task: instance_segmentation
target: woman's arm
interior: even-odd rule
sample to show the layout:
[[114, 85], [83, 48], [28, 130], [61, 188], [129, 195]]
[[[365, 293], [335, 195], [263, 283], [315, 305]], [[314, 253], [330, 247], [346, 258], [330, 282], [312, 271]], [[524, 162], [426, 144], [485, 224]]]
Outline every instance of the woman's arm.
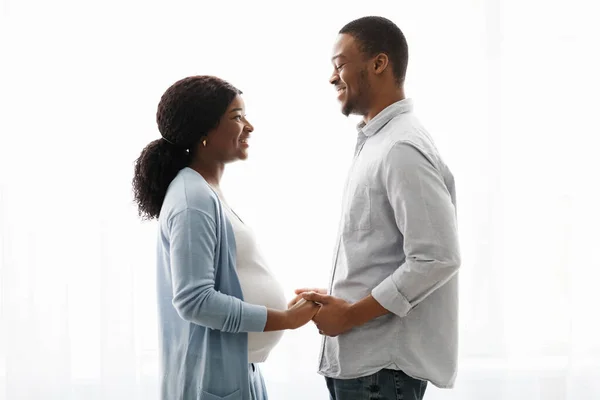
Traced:
[[215, 222], [209, 214], [199, 210], [187, 209], [172, 217], [169, 223], [171, 273], [173, 292], [173, 304], [181, 318], [199, 325], [226, 332], [255, 332], [294, 329], [307, 323], [317, 311], [318, 306], [313, 303], [284, 311], [274, 310], [244, 302], [237, 298], [220, 292], [214, 289], [215, 278], [214, 259], [214, 250], [217, 244]]
[[291, 307], [284, 311], [268, 309], [267, 320], [264, 331], [273, 331], [298, 328], [304, 325], [313, 318], [320, 306], [311, 301], [307, 301], [302, 299]]

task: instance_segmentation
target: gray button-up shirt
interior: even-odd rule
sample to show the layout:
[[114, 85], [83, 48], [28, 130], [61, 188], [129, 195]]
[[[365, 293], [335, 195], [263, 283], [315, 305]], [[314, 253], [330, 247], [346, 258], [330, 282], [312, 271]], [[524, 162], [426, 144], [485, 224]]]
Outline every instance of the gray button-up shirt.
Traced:
[[384, 368], [401, 370], [413, 377], [429, 381], [439, 387], [452, 387], [456, 376], [458, 331], [458, 290], [457, 273], [460, 263], [456, 216], [454, 178], [441, 158], [431, 138], [412, 112], [412, 102], [408, 99], [390, 105], [367, 124], [360, 124], [355, 155], [344, 191], [342, 215], [329, 293], [353, 303], [371, 294], [389, 313], [335, 338], [324, 337], [319, 373], [332, 378], [347, 379], [370, 375]]

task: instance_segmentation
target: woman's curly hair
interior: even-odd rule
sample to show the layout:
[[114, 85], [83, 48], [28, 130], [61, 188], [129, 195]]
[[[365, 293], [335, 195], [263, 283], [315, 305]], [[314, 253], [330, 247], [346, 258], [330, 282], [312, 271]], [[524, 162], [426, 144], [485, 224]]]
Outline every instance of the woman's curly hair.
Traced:
[[134, 199], [137, 204], [140, 217], [147, 219], [158, 218], [168, 187], [180, 170], [190, 165], [196, 146], [212, 129], [216, 128], [221, 118], [234, 98], [242, 92], [229, 83], [213, 76], [192, 76], [180, 80], [172, 85], [162, 96], [158, 106], [156, 117], [158, 128], [162, 137], [149, 143], [142, 151], [135, 163], [133, 182]]

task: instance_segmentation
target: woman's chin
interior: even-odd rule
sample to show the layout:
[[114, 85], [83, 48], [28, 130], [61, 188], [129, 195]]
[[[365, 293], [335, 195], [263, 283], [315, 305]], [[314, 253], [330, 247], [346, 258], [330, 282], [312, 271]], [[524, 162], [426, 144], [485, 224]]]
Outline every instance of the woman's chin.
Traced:
[[242, 150], [238, 151], [237, 158], [240, 160], [246, 160], [248, 157], [248, 151], [245, 149], [240, 149]]

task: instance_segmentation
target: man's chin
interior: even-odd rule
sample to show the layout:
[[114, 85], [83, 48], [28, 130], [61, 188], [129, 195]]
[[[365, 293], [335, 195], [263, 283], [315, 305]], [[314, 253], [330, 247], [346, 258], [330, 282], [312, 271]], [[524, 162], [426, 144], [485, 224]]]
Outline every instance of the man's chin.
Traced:
[[351, 115], [361, 115], [355, 108], [351, 107], [346, 107], [342, 108], [342, 114], [347, 117]]
[[342, 114], [347, 117], [351, 114], [353, 113], [353, 107], [350, 105], [346, 103], [345, 103], [343, 104], [342, 105]]

